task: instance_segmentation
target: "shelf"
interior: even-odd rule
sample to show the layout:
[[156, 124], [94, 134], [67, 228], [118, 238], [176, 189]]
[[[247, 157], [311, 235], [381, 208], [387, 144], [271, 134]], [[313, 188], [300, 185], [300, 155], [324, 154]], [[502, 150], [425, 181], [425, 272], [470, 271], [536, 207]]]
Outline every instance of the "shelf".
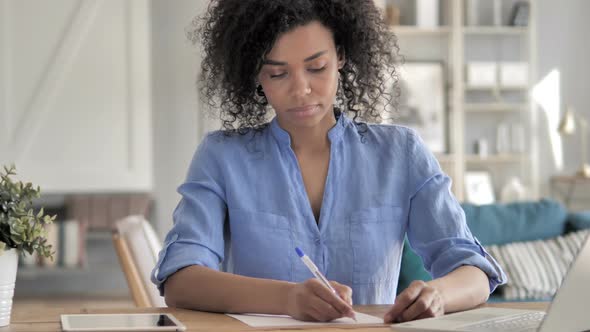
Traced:
[[528, 31], [528, 27], [499, 26], [467, 26], [462, 29], [466, 35], [512, 35], [517, 36], [526, 34]]
[[529, 105], [527, 104], [521, 104], [499, 103], [465, 103], [464, 108], [465, 112], [475, 113], [496, 112], [520, 112], [524, 110], [528, 109]]
[[59, 266], [51, 267], [29, 266], [18, 266], [17, 277], [21, 279], [32, 279], [40, 277], [57, 277], [65, 275], [82, 275], [88, 272], [88, 267], [67, 267]]
[[443, 164], [447, 164], [455, 162], [455, 160], [456, 156], [453, 154], [447, 154], [439, 153], [435, 153], [435, 156], [439, 163]]
[[90, 229], [86, 234], [86, 239], [89, 240], [97, 240], [112, 241], [112, 231], [110, 230], [98, 229], [99, 230], [94, 229]]
[[486, 157], [481, 157], [477, 155], [466, 155], [465, 158], [466, 163], [476, 164], [485, 163], [517, 163], [522, 161], [526, 159], [528, 155], [522, 154], [503, 154], [501, 155], [490, 155]]
[[411, 26], [408, 25], [404, 26], [394, 26], [390, 28], [397, 36], [441, 36], [446, 34], [450, 34], [451, 28], [447, 26], [443, 26], [432, 28], [422, 28], [415, 26]]
[[491, 87], [479, 86], [475, 86], [465, 85], [465, 91], [488, 91], [492, 92], [499, 91], [525, 91], [529, 89], [529, 86], [497, 86]]

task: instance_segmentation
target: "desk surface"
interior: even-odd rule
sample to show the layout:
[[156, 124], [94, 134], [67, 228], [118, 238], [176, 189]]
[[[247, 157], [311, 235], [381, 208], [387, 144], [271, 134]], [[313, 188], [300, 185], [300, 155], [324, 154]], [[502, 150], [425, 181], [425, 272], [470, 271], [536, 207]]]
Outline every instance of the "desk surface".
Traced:
[[[64, 308], [48, 307], [42, 311], [32, 310], [15, 302], [13, 309], [11, 323], [8, 327], [0, 328], [0, 332], [36, 332], [61, 331], [60, 314], [91, 313], [153, 313], [166, 312], [171, 313], [184, 323], [190, 331], [273, 331], [270, 329], [252, 328], [226, 315], [171, 308], [142, 308], [106, 309]], [[483, 306], [538, 310], [547, 310], [548, 302], [520, 302], [518, 303], [490, 303]], [[390, 306], [380, 305], [372, 306], [355, 306], [355, 310], [382, 318]], [[288, 329], [284, 328], [279, 331], [302, 331], [300, 330], [325, 332], [332, 331], [346, 331], [351, 330], [351, 326], [338, 327], [304, 328]], [[355, 328], [355, 330], [382, 331], [394, 331], [387, 325], [372, 325]]]

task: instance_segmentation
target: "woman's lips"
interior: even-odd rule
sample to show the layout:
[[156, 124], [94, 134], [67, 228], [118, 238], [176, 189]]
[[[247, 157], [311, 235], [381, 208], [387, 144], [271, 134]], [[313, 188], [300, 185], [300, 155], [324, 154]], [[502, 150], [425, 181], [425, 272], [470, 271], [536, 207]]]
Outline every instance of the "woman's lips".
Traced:
[[299, 107], [288, 109], [288, 111], [296, 116], [304, 117], [307, 116], [313, 115], [316, 111], [318, 109], [318, 105], [306, 105], [308, 106]]

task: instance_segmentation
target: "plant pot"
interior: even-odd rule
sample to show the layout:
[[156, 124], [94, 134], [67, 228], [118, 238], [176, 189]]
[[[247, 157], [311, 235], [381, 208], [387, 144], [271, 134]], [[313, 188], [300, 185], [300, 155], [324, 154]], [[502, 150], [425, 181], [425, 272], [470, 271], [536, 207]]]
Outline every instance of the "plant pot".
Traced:
[[18, 253], [14, 248], [9, 250], [0, 252], [0, 327], [9, 325], [11, 316], [12, 302], [14, 291], [18, 262]]

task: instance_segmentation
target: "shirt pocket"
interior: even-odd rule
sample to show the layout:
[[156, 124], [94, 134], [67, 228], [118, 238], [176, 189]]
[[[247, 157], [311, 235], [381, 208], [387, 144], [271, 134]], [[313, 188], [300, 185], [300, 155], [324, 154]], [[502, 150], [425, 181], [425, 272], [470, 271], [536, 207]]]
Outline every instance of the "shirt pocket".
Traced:
[[232, 208], [229, 212], [231, 239], [231, 250], [233, 270], [236, 274], [252, 277], [291, 281], [293, 272], [294, 239], [289, 221], [286, 217], [272, 213], [252, 211]]
[[350, 215], [350, 235], [353, 257], [353, 284], [381, 283], [395, 279], [397, 282], [403, 237], [402, 231], [404, 223], [402, 219], [403, 213], [402, 208], [395, 206], [384, 206], [360, 210]]

